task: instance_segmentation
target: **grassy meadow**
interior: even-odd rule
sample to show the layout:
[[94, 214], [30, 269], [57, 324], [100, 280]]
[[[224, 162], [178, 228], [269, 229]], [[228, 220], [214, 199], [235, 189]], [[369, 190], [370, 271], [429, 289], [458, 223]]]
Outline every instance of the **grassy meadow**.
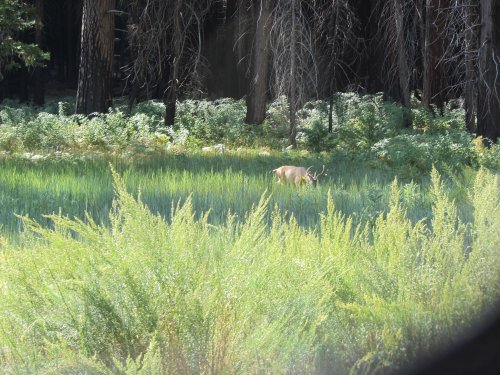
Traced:
[[[27, 215], [44, 223], [49, 223], [41, 215], [62, 211], [67, 216], [83, 217], [86, 211], [99, 223], [107, 223], [113, 195], [110, 165], [114, 167], [125, 180], [129, 191], [136, 194], [140, 191], [142, 201], [153, 211], [168, 219], [171, 214], [172, 206], [192, 195], [193, 209], [199, 214], [210, 209], [209, 221], [214, 224], [225, 223], [229, 211], [243, 218], [266, 190], [271, 196], [271, 207], [278, 206], [282, 214], [292, 213], [300, 225], [311, 227], [318, 225], [320, 213], [325, 211], [327, 192], [331, 191], [338, 209], [361, 220], [374, 217], [377, 213], [387, 210], [390, 182], [397, 176], [389, 172], [371, 168], [365, 164], [308, 155], [260, 155], [254, 151], [243, 151], [220, 155], [209, 155], [185, 153], [138, 157], [133, 155], [112, 157], [84, 156], [77, 158], [52, 158], [34, 161], [17, 158], [5, 158], [0, 160], [0, 222], [5, 232], [14, 234], [19, 232], [21, 222], [15, 215]], [[322, 177], [317, 189], [278, 185], [271, 170], [283, 164], [312, 166], [319, 171], [324, 164], [328, 169], [327, 176]], [[404, 198], [412, 218], [418, 219], [430, 213], [431, 205], [420, 185], [413, 181], [403, 182]]]
[[[299, 111], [298, 150], [287, 150], [288, 125], [286, 100], [271, 102], [262, 126], [245, 125], [245, 100], [181, 101], [174, 128], [163, 126], [164, 103], [152, 100], [139, 103], [130, 114], [120, 103], [107, 113], [91, 116], [74, 115], [73, 100], [49, 102], [43, 109], [5, 101], [0, 106], [0, 374], [383, 374], [400, 369], [454, 343], [482, 321], [500, 297], [500, 146], [487, 146], [464, 129], [464, 111], [447, 105], [441, 114], [432, 113], [417, 103], [412, 108], [413, 127], [402, 127], [403, 109], [379, 95], [360, 96], [352, 93], [336, 95], [332, 133], [328, 132], [328, 103], [312, 101]], [[319, 171], [324, 164], [328, 171], [316, 188], [277, 184], [271, 171], [282, 165], [310, 166]], [[202, 152], [203, 147], [223, 143], [226, 152]]]
[[[10, 374], [171, 374], [186, 373], [227, 374], [270, 373], [384, 373], [399, 369], [441, 347], [452, 344], [461, 332], [467, 332], [498, 300], [500, 283], [500, 189], [498, 174], [484, 169], [437, 170], [413, 180], [361, 163], [313, 154], [289, 153], [260, 154], [256, 151], [235, 151], [216, 156], [197, 153], [167, 153], [156, 155], [54, 157], [33, 160], [5, 156], [0, 162], [0, 372]], [[324, 163], [329, 171], [317, 188], [278, 185], [269, 171], [283, 164], [312, 165], [319, 170]]]

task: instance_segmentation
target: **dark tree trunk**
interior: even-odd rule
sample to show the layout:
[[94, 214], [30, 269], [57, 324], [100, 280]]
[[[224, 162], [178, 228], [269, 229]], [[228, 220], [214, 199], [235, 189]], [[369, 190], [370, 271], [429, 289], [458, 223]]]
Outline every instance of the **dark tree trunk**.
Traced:
[[[37, 67], [34, 72], [34, 95], [33, 100], [35, 105], [43, 106], [45, 102], [45, 67]], [[35, 42], [41, 49], [45, 48], [45, 45], [43, 35], [44, 25], [43, 27], [44, 19], [43, 15], [44, 11], [44, 0], [36, 0], [36, 13], [37, 11], [36, 19]]]
[[476, 26], [478, 22], [477, 5], [474, 0], [468, 0], [466, 9], [465, 42], [465, 52], [464, 56], [465, 60], [465, 72], [464, 99], [465, 115], [466, 127], [470, 133], [474, 133], [476, 129], [475, 121], [477, 109], [477, 61], [475, 57], [475, 53], [478, 47], [478, 36]]
[[445, 101], [445, 91], [447, 87], [446, 71], [443, 60], [446, 42], [444, 38], [445, 32], [445, 12], [448, 12], [449, 0], [426, 0], [425, 13], [425, 26], [424, 57], [423, 92], [423, 104], [429, 108], [431, 104], [436, 105], [438, 109], [442, 109]]
[[168, 85], [166, 90], [166, 94], [164, 98], [164, 103], [166, 108], [164, 122], [166, 126], [173, 126], [175, 121], [176, 108], [176, 104], [178, 97], [178, 82], [180, 78], [179, 70], [179, 66], [182, 53], [182, 46], [184, 35], [184, 31], [181, 24], [182, 18], [181, 2], [177, 1], [175, 3], [173, 27], [173, 34], [171, 40], [170, 56], [168, 60], [169, 65], [168, 70]]
[[394, 21], [395, 23], [394, 28], [396, 33], [397, 63], [399, 87], [400, 95], [403, 106], [405, 107], [403, 116], [404, 126], [409, 128], [411, 125], [411, 119], [410, 108], [411, 104], [410, 99], [410, 86], [409, 88], [410, 74], [408, 64], [405, 42], [404, 21], [404, 17], [402, 0], [393, 0], [394, 12]]
[[[165, 110], [165, 114], [164, 121], [166, 126], [173, 126], [175, 121], [176, 109], [176, 104], [178, 95], [178, 91], [177, 86], [175, 80], [169, 80], [170, 82], [166, 90], [166, 94], [164, 98]], [[170, 68], [168, 71], [170, 72]]]
[[128, 98], [127, 113], [130, 114], [137, 100], [139, 93], [140, 89], [139, 84], [138, 82], [134, 82], [128, 94]]
[[254, 16], [256, 24], [255, 29], [255, 41], [252, 59], [252, 74], [249, 93], [247, 97], [247, 105], [246, 122], [250, 124], [261, 124], [265, 118], [268, 84], [270, 50], [269, 49], [269, 26], [271, 11], [271, 7], [270, 0], [260, 0], [260, 4], [256, 5]]
[[111, 88], [114, 48], [114, 16], [109, 12], [115, 8], [115, 0], [84, 0], [83, 7], [81, 44], [81, 53], [76, 104], [76, 113], [89, 114], [93, 112], [106, 112], [112, 104], [112, 93]]
[[336, 1], [335, 5], [335, 17], [332, 17], [330, 21], [330, 27], [331, 39], [333, 42], [333, 54], [332, 58], [330, 71], [331, 71], [329, 97], [328, 124], [328, 132], [331, 133], [333, 132], [333, 113], [334, 97], [336, 94], [338, 88], [337, 85], [337, 74], [336, 70], [338, 62], [338, 57], [336, 49], [337, 37], [338, 39], [339, 19], [340, 14], [339, 7], [339, 1]]
[[495, 144], [500, 136], [500, 80], [498, 69], [500, 62], [500, 27], [500, 3], [496, 0], [481, 0], [480, 4], [481, 8], [481, 25], [479, 59], [478, 105], [477, 112], [477, 134], [482, 136]]
[[334, 95], [336, 94], [331, 94], [329, 98], [328, 117], [328, 132], [331, 133], [333, 132], [333, 113], [334, 99]]
[[[290, 124], [289, 141], [290, 145], [294, 148], [297, 148], [297, 143], [296, 139], [297, 131], [297, 121], [296, 117], [297, 109], [297, 104], [293, 94], [292, 93], [290, 100], [289, 106], [290, 120]], [[294, 84], [291, 85], [294, 86]]]
[[167, 91], [171, 91], [170, 95], [167, 95], [167, 99], [165, 102], [165, 124], [168, 126], [173, 126], [175, 121], [176, 109], [176, 103], [174, 97], [176, 97], [176, 93], [169, 88]]

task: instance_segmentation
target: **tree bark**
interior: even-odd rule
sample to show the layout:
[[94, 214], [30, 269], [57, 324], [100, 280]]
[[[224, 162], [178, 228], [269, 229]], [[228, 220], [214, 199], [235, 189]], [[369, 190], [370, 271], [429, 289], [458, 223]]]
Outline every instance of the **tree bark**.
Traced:
[[295, 148], [297, 147], [296, 135], [297, 131], [296, 115], [297, 109], [297, 103], [298, 99], [296, 89], [297, 91], [295, 76], [296, 78], [296, 60], [295, 45], [297, 42], [296, 19], [296, 0], [291, 0], [292, 2], [291, 14], [292, 20], [291, 26], [290, 49], [290, 83], [288, 99], [289, 101], [289, 115], [290, 119], [289, 142], [292, 147]]
[[112, 93], [111, 86], [113, 66], [114, 44], [114, 17], [110, 12], [115, 6], [116, 0], [84, 0], [82, 21], [81, 52], [76, 103], [76, 113], [89, 114], [95, 112], [106, 112], [112, 104]]
[[499, 72], [500, 60], [500, 30], [498, 26], [500, 23], [500, 5], [498, 0], [481, 0], [480, 4], [481, 10], [481, 24], [479, 58], [478, 107], [477, 122], [477, 134], [482, 136], [490, 142], [496, 143], [500, 134], [500, 76]]
[[445, 91], [447, 87], [446, 71], [443, 60], [445, 49], [445, 13], [449, 6], [449, 0], [426, 0], [425, 13], [424, 69], [423, 78], [423, 103], [428, 109], [433, 103], [437, 108], [442, 109], [445, 101]]
[[333, 44], [333, 53], [332, 60], [330, 63], [331, 68], [330, 86], [329, 99], [328, 122], [328, 132], [331, 133], [333, 132], [333, 113], [334, 97], [337, 92], [337, 75], [336, 69], [338, 61], [337, 62], [338, 57], [336, 47], [336, 43], [338, 36], [340, 11], [339, 10], [340, 5], [339, 1], [336, 1], [334, 6], [335, 8], [335, 17], [331, 17], [330, 22], [330, 28], [333, 32], [332, 38]]
[[[166, 90], [166, 94], [164, 98], [165, 109], [165, 113], [164, 122], [166, 126], [174, 126], [176, 111], [176, 106], [178, 91], [175, 79], [171, 79]], [[174, 66], [170, 65], [168, 71], [172, 73]], [[175, 77], [175, 72], [173, 74]]]
[[331, 133], [333, 132], [333, 115], [334, 97], [335, 93], [331, 93], [329, 97], [328, 114], [328, 132]]
[[403, 121], [405, 127], [411, 127], [411, 115], [409, 111], [411, 106], [410, 97], [410, 90], [409, 86], [410, 74], [408, 66], [407, 56], [405, 44], [404, 19], [403, 6], [401, 3], [402, 0], [393, 0], [394, 12], [394, 17], [396, 36], [397, 62], [398, 70], [398, 77], [401, 99], [404, 107]]
[[178, 97], [178, 84], [180, 77], [179, 70], [179, 66], [182, 53], [182, 44], [184, 36], [184, 31], [181, 24], [182, 17], [181, 2], [176, 0], [175, 4], [173, 22], [173, 34], [171, 39], [170, 54], [168, 61], [168, 75], [169, 79], [164, 102], [166, 108], [164, 120], [166, 126], [173, 126], [175, 121], [176, 109], [176, 104]]
[[475, 123], [477, 108], [477, 63], [475, 55], [478, 47], [478, 34], [476, 30], [477, 18], [477, 12], [478, 8], [475, 2], [477, 0], [468, 0], [466, 3], [467, 7], [465, 9], [465, 51], [464, 55], [465, 61], [465, 69], [464, 102], [466, 127], [470, 133], [474, 133], [476, 130], [476, 123]]
[[247, 97], [247, 104], [246, 123], [251, 124], [261, 124], [265, 118], [268, 87], [269, 63], [270, 52], [269, 47], [269, 26], [271, 11], [271, 7], [270, 0], [260, 0], [254, 15], [256, 20], [255, 33], [255, 40], [252, 59], [252, 74], [249, 93]]

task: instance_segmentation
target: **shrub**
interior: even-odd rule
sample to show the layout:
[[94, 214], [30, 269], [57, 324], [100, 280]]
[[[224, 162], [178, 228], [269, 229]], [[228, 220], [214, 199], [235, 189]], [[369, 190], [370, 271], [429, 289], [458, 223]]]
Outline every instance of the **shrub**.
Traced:
[[16, 128], [5, 125], [0, 124], [0, 148], [1, 150], [10, 152], [21, 151], [23, 145]]
[[481, 166], [494, 170], [499, 171], [500, 169], [500, 144], [493, 144], [489, 147], [485, 147], [483, 141], [482, 137], [476, 137], [471, 144], [473, 155], [475, 157], [475, 161]]
[[135, 144], [139, 144], [148, 145], [154, 142], [155, 138], [154, 130], [160, 129], [160, 125], [155, 117], [149, 117], [143, 114], [135, 114], [129, 117], [119, 110], [113, 110], [105, 114], [98, 114], [91, 118], [84, 118], [81, 122], [78, 132], [80, 143], [83, 145], [123, 149]]
[[224, 142], [233, 145], [239, 145], [244, 137], [247, 130], [244, 120], [246, 110], [244, 100], [237, 101], [230, 99], [220, 99], [213, 102], [192, 100], [187, 100], [179, 104], [178, 109], [178, 115], [175, 122], [175, 127], [187, 129], [190, 136], [206, 144], [219, 143]]
[[472, 153], [468, 145], [470, 141], [470, 137], [464, 132], [450, 132], [446, 135], [435, 135], [435, 136], [420, 134], [402, 134], [394, 137], [381, 140], [372, 146], [371, 151], [373, 156], [391, 168], [407, 170], [407, 176], [414, 176], [431, 169], [432, 165], [441, 165], [445, 164], [455, 167], [462, 166], [471, 162], [472, 158]]
[[[0, 149], [11, 152], [44, 151], [50, 152], [70, 147], [113, 149], [123, 150], [127, 148], [163, 149], [178, 146], [196, 149], [220, 143], [229, 148], [244, 147], [264, 147], [281, 150], [288, 146], [289, 126], [289, 107], [286, 97], [280, 97], [269, 104], [264, 124], [253, 127], [244, 123], [246, 109], [244, 100], [222, 99], [213, 101], [201, 100], [186, 100], [178, 103], [174, 127], [165, 127], [163, 119], [165, 107], [162, 102], [153, 100], [138, 103], [129, 115], [121, 105], [107, 113], [89, 116], [72, 115], [74, 107], [70, 98], [50, 101], [40, 113], [36, 108], [5, 100], [0, 107]], [[393, 168], [412, 176], [429, 170], [433, 164], [447, 164], [451, 166], [458, 166], [464, 163], [498, 170], [500, 165], [498, 146], [486, 149], [476, 143], [471, 143], [471, 137], [464, 127], [464, 111], [447, 103], [441, 111], [430, 111], [417, 103], [412, 107], [413, 129], [402, 129], [403, 113], [401, 106], [384, 100], [381, 94], [360, 96], [353, 93], [337, 93], [333, 101], [333, 133], [327, 133], [329, 103], [323, 100], [308, 102], [297, 113], [298, 128], [297, 139], [300, 149], [316, 152], [326, 152]]]
[[374, 144], [382, 139], [388, 138], [396, 135], [401, 128], [403, 119], [401, 108], [390, 102], [384, 102], [381, 95], [370, 95], [362, 97], [352, 94], [338, 94], [334, 103], [335, 111], [335, 117], [333, 133], [339, 148], [343, 149], [351, 154], [360, 154], [367, 153]]
[[132, 110], [131, 115], [138, 114], [143, 114], [149, 117], [153, 117], [159, 119], [163, 119], [165, 112], [165, 106], [162, 101], [154, 100], [148, 100], [139, 102], [134, 106]]
[[30, 121], [21, 123], [18, 128], [25, 149], [32, 150], [37, 150], [63, 148], [74, 143], [74, 129], [72, 129], [72, 125], [67, 118], [61, 117], [57, 115], [42, 112], [37, 115], [35, 119]]
[[465, 131], [465, 113], [463, 109], [458, 109], [452, 108], [452, 101], [444, 104], [442, 111], [434, 106], [430, 110], [420, 105], [415, 106], [412, 111], [413, 128], [420, 132], [428, 134], [442, 134], [450, 130]]
[[336, 143], [333, 135], [329, 133], [327, 127], [323, 125], [322, 121], [319, 119], [314, 119], [312, 123], [309, 128], [304, 128], [303, 131], [305, 133], [306, 139], [305, 144], [307, 148], [315, 152], [328, 151], [332, 150]]

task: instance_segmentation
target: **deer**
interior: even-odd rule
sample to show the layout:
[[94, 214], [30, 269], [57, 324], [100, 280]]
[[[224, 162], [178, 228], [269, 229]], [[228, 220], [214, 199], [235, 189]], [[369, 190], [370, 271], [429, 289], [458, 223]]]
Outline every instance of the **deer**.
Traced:
[[294, 183], [297, 185], [302, 185], [305, 181], [310, 185], [315, 187], [317, 184], [318, 178], [323, 175], [326, 175], [325, 171], [325, 167], [323, 164], [323, 169], [320, 174], [316, 173], [312, 174], [310, 172], [311, 167], [308, 168], [292, 166], [282, 166], [271, 171], [275, 173], [279, 183]]

